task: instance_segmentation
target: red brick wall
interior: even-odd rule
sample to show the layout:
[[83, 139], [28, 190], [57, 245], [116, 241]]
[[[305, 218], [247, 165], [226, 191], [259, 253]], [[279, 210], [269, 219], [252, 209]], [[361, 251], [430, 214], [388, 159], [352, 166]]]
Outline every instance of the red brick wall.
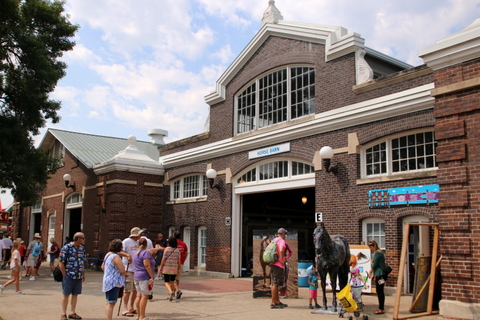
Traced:
[[[78, 162], [67, 150], [65, 158], [65, 165], [52, 176], [42, 194], [43, 200], [41, 224], [42, 228], [41, 234], [44, 245], [47, 245], [48, 227], [48, 221], [47, 212], [51, 214], [56, 212], [56, 222], [55, 231], [57, 243], [64, 243], [62, 225], [64, 220], [65, 204], [60, 193], [65, 192], [65, 199], [74, 192], [82, 192], [83, 187], [91, 187], [101, 182], [103, 186], [86, 189], [82, 201], [82, 217], [83, 231], [86, 236], [85, 248], [88, 254], [93, 255], [98, 252], [102, 257], [107, 251], [109, 242], [115, 238], [123, 239], [129, 236], [130, 229], [135, 226], [148, 228], [153, 235], [161, 229], [161, 217], [163, 198], [163, 188], [146, 186], [144, 182], [163, 183], [163, 176], [158, 176], [127, 172], [115, 172], [100, 176]], [[23, 208], [19, 228], [22, 239], [27, 241], [29, 233], [26, 227], [30, 225], [30, 208]], [[71, 174], [76, 191], [66, 187], [62, 176], [67, 173]], [[137, 181], [136, 185], [117, 183], [107, 185], [107, 182], [115, 179]]]
[[[438, 180], [441, 189], [440, 198], [440, 252], [443, 256], [441, 270], [443, 279], [442, 294], [443, 299], [475, 303], [480, 303], [480, 291], [474, 283], [474, 277], [480, 270], [478, 263], [480, 256], [478, 245], [480, 238], [479, 216], [480, 176], [480, 132], [479, 128], [480, 118], [480, 87], [474, 87], [468, 89], [446, 93], [435, 97], [436, 136], [438, 141], [437, 163], [439, 163]], [[458, 65], [435, 71], [434, 77], [436, 89], [441, 89], [447, 85], [457, 84], [463, 81], [480, 77], [480, 59], [474, 59]]]

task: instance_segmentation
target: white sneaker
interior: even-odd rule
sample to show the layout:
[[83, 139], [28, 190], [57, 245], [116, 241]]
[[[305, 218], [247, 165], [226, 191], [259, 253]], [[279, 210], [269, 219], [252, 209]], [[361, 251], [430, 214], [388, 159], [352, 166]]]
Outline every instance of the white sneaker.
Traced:
[[22, 277], [20, 277], [19, 280], [20, 282], [22, 279]]
[[21, 291], [16, 291], [16, 294], [19, 295], [24, 295], [25, 293], [24, 292], [20, 290]]
[[29, 280], [31, 281], [35, 281], [36, 280], [35, 277], [31, 276]]
[[161, 280], [161, 278], [159, 277], [155, 277], [154, 280]]
[[6, 277], [8, 278], [7, 279], [11, 280], [12, 279], [14, 278], [10, 275]]
[[0, 293], [3, 294], [4, 289], [4, 285], [0, 285]]

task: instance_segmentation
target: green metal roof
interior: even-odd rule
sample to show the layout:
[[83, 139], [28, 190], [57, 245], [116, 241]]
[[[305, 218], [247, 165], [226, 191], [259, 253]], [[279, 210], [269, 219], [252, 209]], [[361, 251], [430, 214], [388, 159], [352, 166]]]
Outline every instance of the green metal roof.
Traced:
[[[39, 149], [47, 150], [51, 148], [55, 140], [57, 140], [82, 163], [88, 168], [92, 168], [95, 165], [109, 160], [123, 150], [129, 145], [127, 138], [119, 138], [95, 135], [61, 130], [49, 128], [40, 144]], [[144, 141], [136, 141], [136, 147], [155, 161], [159, 161], [159, 152], [156, 146]]]

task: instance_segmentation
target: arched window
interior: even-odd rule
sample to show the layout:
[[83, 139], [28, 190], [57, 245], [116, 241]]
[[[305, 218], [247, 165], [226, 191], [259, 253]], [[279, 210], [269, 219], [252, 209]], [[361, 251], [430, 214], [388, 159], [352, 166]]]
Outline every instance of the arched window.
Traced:
[[260, 164], [247, 172], [237, 179], [239, 183], [256, 182], [267, 180], [287, 177], [296, 176], [307, 174], [314, 173], [314, 167], [308, 164], [301, 162], [295, 161], [284, 160], [280, 161], [276, 161]]
[[235, 134], [239, 134], [256, 130], [276, 124], [288, 121], [307, 115], [315, 113], [315, 107], [314, 103], [315, 95], [315, 68], [308, 66], [290, 66], [261, 76], [248, 85], [240, 93], [235, 96]]
[[408, 172], [434, 170], [437, 166], [435, 158], [435, 154], [437, 143], [435, 140], [433, 128], [428, 130], [417, 130], [413, 132], [398, 134], [373, 143], [366, 146], [362, 150], [362, 178], [383, 175], [394, 175]]

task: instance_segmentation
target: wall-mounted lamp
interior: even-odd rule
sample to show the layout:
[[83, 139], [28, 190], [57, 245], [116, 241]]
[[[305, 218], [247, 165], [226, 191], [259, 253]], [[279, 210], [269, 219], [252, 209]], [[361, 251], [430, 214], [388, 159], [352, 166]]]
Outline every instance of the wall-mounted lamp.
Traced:
[[325, 146], [320, 149], [320, 156], [322, 160], [323, 158], [323, 166], [325, 167], [325, 171], [329, 173], [337, 174], [338, 172], [338, 168], [339, 167], [335, 166], [330, 167], [331, 163], [331, 159], [333, 158], [334, 153], [332, 148], [328, 146]]
[[71, 179], [71, 175], [70, 174], [66, 174], [63, 176], [64, 182], [65, 180], [65, 186], [68, 188], [72, 188], [75, 192], [75, 187], [74, 183], [70, 184]]
[[306, 204], [307, 203], [307, 199], [304, 195], [304, 198], [303, 196], [301, 200], [303, 204]]
[[217, 174], [216, 170], [212, 169], [210, 169], [206, 171], [206, 175], [209, 181], [209, 185], [211, 189], [212, 188], [220, 189], [220, 186], [218, 184], [214, 185], [214, 181], [217, 175]]

